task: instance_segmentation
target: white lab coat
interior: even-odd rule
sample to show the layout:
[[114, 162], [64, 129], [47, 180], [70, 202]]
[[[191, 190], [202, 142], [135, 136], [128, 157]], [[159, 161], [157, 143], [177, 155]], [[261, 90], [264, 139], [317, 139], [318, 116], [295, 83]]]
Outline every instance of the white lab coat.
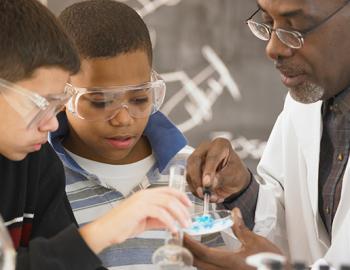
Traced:
[[311, 104], [300, 104], [287, 95], [283, 111], [279, 116], [272, 131], [262, 158], [258, 166], [258, 174], [264, 183], [260, 187], [255, 219], [256, 224], [254, 230], [258, 233], [266, 236], [289, 253], [292, 260], [300, 260], [310, 264], [314, 263], [322, 259], [332, 266], [338, 268], [341, 263], [350, 264], [350, 168], [349, 161], [344, 174], [341, 198], [333, 223], [331, 243], [318, 211], [318, 179], [320, 144], [322, 133], [322, 121], [321, 110], [322, 102]]

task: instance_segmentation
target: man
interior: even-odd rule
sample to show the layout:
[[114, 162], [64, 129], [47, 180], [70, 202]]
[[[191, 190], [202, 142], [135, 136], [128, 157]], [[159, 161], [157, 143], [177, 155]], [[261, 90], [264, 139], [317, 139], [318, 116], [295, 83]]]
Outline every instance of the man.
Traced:
[[[258, 168], [258, 173], [261, 178], [258, 184], [238, 157], [227, 140], [220, 139], [200, 146], [189, 159], [188, 172], [188, 181], [194, 193], [201, 198], [203, 186], [212, 186], [212, 201], [222, 202], [227, 209], [237, 206], [241, 209], [246, 224], [256, 232], [265, 236], [280, 247], [292, 260], [301, 260], [307, 263], [322, 262], [334, 266], [350, 262], [349, 249], [350, 197], [342, 195], [350, 192], [348, 162], [350, 139], [349, 111], [350, 105], [350, 79], [349, 75], [350, 61], [350, 33], [348, 29], [350, 21], [350, 9], [349, 0], [328, 1], [324, 0], [258, 0], [259, 9], [252, 14], [246, 22], [255, 36], [267, 41], [266, 52], [280, 72], [282, 81], [289, 90], [283, 110], [277, 120]], [[218, 260], [218, 251], [198, 246], [189, 241], [188, 245], [193, 251], [205, 253], [204, 259], [197, 258], [201, 264], [205, 261], [205, 269], [229, 269], [234, 260], [244, 259], [244, 255], [231, 252], [231, 260]], [[244, 237], [239, 237], [243, 242], [243, 249], [250, 250], [248, 243], [259, 237], [248, 231]], [[253, 252], [264, 251], [264, 247]]]

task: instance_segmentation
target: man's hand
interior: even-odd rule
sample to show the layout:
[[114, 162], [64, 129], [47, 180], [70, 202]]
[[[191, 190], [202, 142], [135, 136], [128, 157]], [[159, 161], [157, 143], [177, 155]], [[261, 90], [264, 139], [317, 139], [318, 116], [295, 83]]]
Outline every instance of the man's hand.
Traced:
[[279, 254], [283, 254], [275, 245], [265, 238], [258, 235], [250, 231], [245, 225], [242, 219], [241, 214], [239, 209], [235, 208], [232, 212], [234, 221], [233, 230], [242, 245], [240, 249], [236, 252], [225, 250], [218, 248], [210, 248], [192, 239], [186, 235], [184, 239], [184, 244], [192, 253], [194, 257], [194, 265], [202, 270], [232, 270], [237, 269], [250, 270], [254, 268], [249, 266], [245, 262], [246, 257], [261, 252], [270, 252]]
[[234, 224], [232, 229], [237, 238], [242, 244], [241, 248], [237, 251], [237, 255], [241, 256], [241, 257], [245, 258], [251, 255], [263, 252], [269, 252], [283, 255], [280, 249], [267, 239], [266, 238], [256, 234], [248, 229], [245, 225], [240, 211], [237, 207], [232, 210], [232, 215]]
[[231, 251], [225, 250], [218, 248], [210, 248], [194, 240], [187, 235], [185, 235], [184, 240], [184, 246], [190, 250], [193, 255], [194, 259], [194, 265], [200, 270], [235, 270], [233, 269], [249, 270], [254, 269], [246, 264], [244, 258], [243, 258]]
[[187, 166], [187, 181], [193, 194], [199, 197], [203, 198], [203, 187], [210, 187], [212, 191], [211, 202], [223, 202], [224, 199], [234, 194], [237, 194], [248, 186], [250, 181], [250, 174], [249, 172], [241, 160], [232, 148], [231, 143], [227, 140], [222, 138], [218, 138], [209, 143], [203, 143], [196, 149], [188, 159]]

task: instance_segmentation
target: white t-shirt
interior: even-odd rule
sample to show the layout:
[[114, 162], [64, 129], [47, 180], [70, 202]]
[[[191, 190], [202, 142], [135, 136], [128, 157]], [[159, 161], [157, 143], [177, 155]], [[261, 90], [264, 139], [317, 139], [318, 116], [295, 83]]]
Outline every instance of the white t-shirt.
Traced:
[[90, 160], [77, 155], [65, 149], [67, 152], [79, 166], [88, 172], [97, 176], [104, 187], [117, 190], [125, 196], [131, 192], [133, 188], [140, 184], [144, 179], [147, 173], [155, 163], [155, 158], [153, 154], [141, 160], [134, 163], [122, 165], [113, 165]]

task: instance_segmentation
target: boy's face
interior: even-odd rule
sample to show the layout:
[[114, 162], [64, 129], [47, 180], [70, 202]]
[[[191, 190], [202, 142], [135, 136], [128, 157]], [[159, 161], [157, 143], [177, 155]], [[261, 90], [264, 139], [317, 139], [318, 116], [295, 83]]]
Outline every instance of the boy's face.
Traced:
[[[148, 121], [149, 116], [138, 118], [131, 116], [126, 108], [121, 108], [118, 112], [111, 120], [89, 121], [81, 119], [70, 112], [66, 110], [68, 119], [70, 126], [70, 132], [69, 137], [65, 142], [66, 147], [81, 156], [93, 160], [105, 163], [114, 164], [122, 164], [134, 162], [140, 159], [141, 152], [145, 151], [145, 140], [141, 138]], [[81, 71], [76, 75], [71, 77], [71, 84], [75, 87], [80, 87], [89, 88], [100, 87], [106, 89], [118, 86], [138, 85], [147, 82], [151, 81], [151, 67], [146, 53], [141, 50], [139, 50], [109, 58], [99, 58], [84, 60], [82, 62]]]
[[[5, 92], [1, 92], [0, 97], [0, 153], [9, 159], [14, 160], [21, 160], [25, 158], [28, 153], [38, 151], [41, 147], [41, 145], [47, 142], [48, 132], [55, 131], [58, 127], [58, 123], [56, 117], [51, 117], [41, 122], [33, 127], [29, 128], [23, 117], [16, 110], [13, 106], [22, 106], [22, 108], [17, 108], [23, 110], [23, 103], [19, 102], [11, 106], [8, 98], [6, 98]], [[39, 68], [36, 70], [31, 78], [19, 81], [14, 84], [28, 90], [33, 93], [45, 97], [49, 95], [57, 95], [62, 94], [66, 83], [69, 77], [69, 73], [61, 69], [51, 67], [53, 68]], [[9, 95], [16, 96], [11, 91], [2, 89], [1, 91], [8, 91]], [[23, 97], [23, 99], [30, 99], [29, 97]]]

